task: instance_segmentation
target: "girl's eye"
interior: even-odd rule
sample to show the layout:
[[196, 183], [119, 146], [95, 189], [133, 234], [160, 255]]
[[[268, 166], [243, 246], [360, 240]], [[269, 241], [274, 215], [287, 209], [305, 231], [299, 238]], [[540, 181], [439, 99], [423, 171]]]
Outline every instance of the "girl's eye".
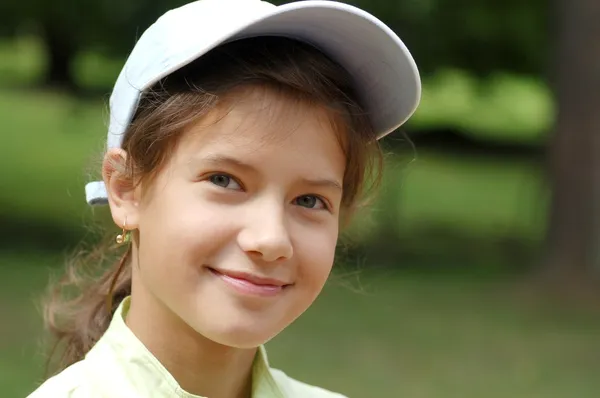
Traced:
[[213, 184], [227, 189], [240, 190], [241, 186], [231, 177], [227, 175], [223, 174], [216, 174], [209, 177], [210, 182]]
[[314, 195], [304, 195], [295, 199], [295, 203], [300, 206], [312, 209], [326, 209], [327, 207], [324, 201], [320, 198]]

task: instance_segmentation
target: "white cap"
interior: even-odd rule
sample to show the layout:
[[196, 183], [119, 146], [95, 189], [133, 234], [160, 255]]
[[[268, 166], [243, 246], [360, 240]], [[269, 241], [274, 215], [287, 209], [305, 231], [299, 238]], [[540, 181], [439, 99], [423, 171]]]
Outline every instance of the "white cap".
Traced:
[[[284, 36], [311, 44], [345, 68], [353, 78], [357, 95], [368, 113], [379, 139], [405, 123], [416, 109], [421, 96], [421, 84], [418, 69], [409, 51], [395, 33], [377, 18], [358, 8], [338, 2], [315, 0], [301, 1], [278, 6], [259, 0], [199, 0], [167, 12], [145, 31], [136, 44], [119, 75], [110, 99], [110, 120], [107, 143], [109, 149], [121, 146], [123, 136], [135, 112], [142, 93], [163, 78], [200, 57], [212, 49], [226, 42], [248, 37], [265, 36]], [[103, 182], [93, 182], [86, 185], [86, 200], [91, 205], [107, 203], [107, 193]]]

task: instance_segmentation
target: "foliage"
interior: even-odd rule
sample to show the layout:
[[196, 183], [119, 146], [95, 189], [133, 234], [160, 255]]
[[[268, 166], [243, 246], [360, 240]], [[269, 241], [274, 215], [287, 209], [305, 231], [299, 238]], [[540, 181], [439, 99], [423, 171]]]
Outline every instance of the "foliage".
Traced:
[[[545, 68], [549, 50], [548, 2], [541, 0], [524, 1], [512, 0], [500, 2], [493, 0], [428, 0], [424, 1], [350, 0], [351, 4], [357, 5], [373, 13], [389, 25], [401, 36], [413, 53], [423, 73], [430, 74], [441, 68], [454, 68], [467, 71], [478, 76], [486, 76], [497, 71], [541, 76], [548, 74]], [[92, 1], [88, 0], [62, 0], [51, 2], [40, 0], [6, 0], [0, 7], [0, 34], [15, 35], [28, 31], [41, 34], [54, 63], [66, 57], [69, 65], [80, 52], [96, 52], [123, 57], [129, 52], [137, 37], [159, 16], [168, 9], [188, 3], [184, 0], [164, 0], [154, 1], [130, 0], [125, 2], [117, 0]], [[290, 1], [275, 1], [278, 5]]]

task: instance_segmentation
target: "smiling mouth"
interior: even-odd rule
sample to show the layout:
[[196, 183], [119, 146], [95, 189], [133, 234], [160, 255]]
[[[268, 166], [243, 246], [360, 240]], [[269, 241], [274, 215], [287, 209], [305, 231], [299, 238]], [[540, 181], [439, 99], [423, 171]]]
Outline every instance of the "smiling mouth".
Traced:
[[283, 290], [292, 285], [280, 280], [269, 278], [265, 278], [246, 273], [223, 270], [217, 270], [208, 266], [207, 268], [210, 272], [236, 291], [246, 295], [254, 295], [266, 297], [278, 296]]

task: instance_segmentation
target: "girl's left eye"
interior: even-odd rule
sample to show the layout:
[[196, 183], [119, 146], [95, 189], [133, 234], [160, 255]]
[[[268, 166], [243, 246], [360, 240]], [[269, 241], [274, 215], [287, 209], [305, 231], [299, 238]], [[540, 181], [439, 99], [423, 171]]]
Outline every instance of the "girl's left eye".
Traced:
[[327, 205], [326, 205], [324, 200], [314, 195], [304, 195], [299, 197], [294, 200], [295, 204], [299, 206], [304, 207], [311, 209], [327, 209]]
[[227, 175], [223, 174], [215, 174], [209, 177], [209, 181], [213, 184], [227, 189], [240, 190], [241, 188], [240, 184], [233, 178]]

